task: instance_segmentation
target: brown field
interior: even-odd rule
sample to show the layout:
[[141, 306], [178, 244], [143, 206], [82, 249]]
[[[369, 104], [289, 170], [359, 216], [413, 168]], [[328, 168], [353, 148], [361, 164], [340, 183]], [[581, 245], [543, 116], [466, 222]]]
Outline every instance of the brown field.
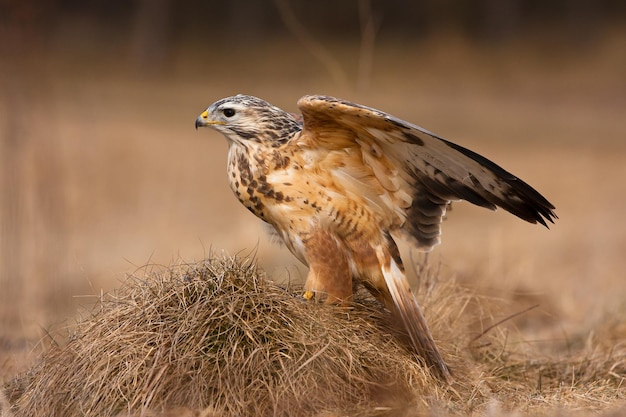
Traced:
[[172, 50], [165, 63], [151, 70], [134, 63], [121, 48], [65, 46], [62, 38], [27, 53], [14, 49], [0, 68], [0, 185], [1, 232], [0, 239], [0, 384], [36, 365], [39, 355], [56, 343], [62, 346], [79, 310], [97, 303], [101, 294], [122, 286], [127, 274], [146, 264], [163, 265], [206, 258], [211, 253], [254, 257], [272, 280], [299, 282], [305, 272], [284, 248], [270, 244], [259, 222], [232, 197], [225, 178], [226, 143], [218, 133], [193, 130], [194, 118], [215, 99], [241, 92], [256, 95], [293, 112], [299, 96], [309, 93], [330, 94], [385, 110], [485, 155], [533, 185], [556, 206], [559, 219], [550, 230], [524, 223], [502, 211], [494, 213], [458, 202], [444, 223], [443, 244], [427, 257], [442, 286], [449, 281], [481, 300], [477, 308], [462, 310], [468, 324], [458, 338], [467, 342], [491, 324], [523, 311], [498, 326], [493, 337], [503, 356], [511, 355], [499, 368], [493, 361], [473, 358], [440, 324], [443, 351], [453, 352], [462, 369], [474, 364], [485, 374], [467, 373], [470, 382], [490, 386], [477, 400], [467, 386], [455, 397], [432, 381], [432, 391], [422, 385], [419, 392], [442, 400], [432, 408], [433, 415], [499, 415], [508, 412], [536, 415], [587, 415], [619, 409], [626, 398], [626, 222], [623, 218], [626, 200], [626, 55], [623, 48], [624, 30], [607, 31], [592, 42], [578, 46], [528, 39], [490, 47], [470, 44], [454, 37], [429, 42], [377, 44], [371, 66], [358, 66], [358, 49], [348, 43], [329, 45], [344, 74], [334, 78], [324, 65], [298, 44], [273, 42], [259, 48], [210, 50], [200, 43]]

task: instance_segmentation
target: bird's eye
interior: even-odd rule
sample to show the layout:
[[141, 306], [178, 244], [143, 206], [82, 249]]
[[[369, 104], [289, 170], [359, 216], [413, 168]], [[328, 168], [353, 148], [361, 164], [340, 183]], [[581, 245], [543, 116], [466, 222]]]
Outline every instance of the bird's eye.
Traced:
[[229, 118], [235, 115], [235, 110], [231, 108], [226, 108], [222, 111], [224, 115], [224, 116], [229, 117]]

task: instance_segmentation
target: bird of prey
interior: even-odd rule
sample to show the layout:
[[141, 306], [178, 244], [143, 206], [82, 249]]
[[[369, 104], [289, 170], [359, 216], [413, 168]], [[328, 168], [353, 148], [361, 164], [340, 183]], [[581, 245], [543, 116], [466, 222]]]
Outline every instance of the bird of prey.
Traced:
[[394, 238], [405, 238], [423, 251], [429, 251], [440, 242], [440, 223], [451, 201], [462, 200], [494, 210], [499, 206], [524, 220], [546, 226], [556, 218], [553, 205], [528, 184], [479, 154], [444, 139], [422, 128], [375, 109], [328, 96], [310, 95], [302, 97], [297, 104], [302, 116], [291, 114], [259, 98], [240, 94], [216, 101], [196, 119], [195, 126], [213, 128], [225, 136], [229, 145], [227, 171], [231, 189], [246, 208], [271, 226], [293, 254], [309, 268], [303, 294], [306, 299], [325, 297], [328, 303], [346, 303], [351, 299], [354, 280], [363, 284], [394, 313], [404, 325], [416, 352], [435, 373], [446, 380], [450, 378], [450, 372], [435, 343], [407, 280], [400, 255]]

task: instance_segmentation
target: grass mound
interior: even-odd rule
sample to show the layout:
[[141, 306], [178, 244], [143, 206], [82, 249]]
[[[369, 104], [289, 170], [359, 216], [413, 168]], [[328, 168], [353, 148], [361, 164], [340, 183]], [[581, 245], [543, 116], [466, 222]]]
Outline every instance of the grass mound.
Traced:
[[476, 317], [485, 316], [484, 307], [466, 291], [451, 283], [428, 284], [427, 278], [421, 287], [426, 316], [456, 379], [450, 387], [431, 377], [403, 344], [401, 331], [393, 325], [391, 315], [365, 294], [360, 294], [350, 310], [303, 301], [299, 289], [285, 289], [264, 278], [252, 263], [229, 258], [219, 258], [131, 277], [121, 289], [102, 298], [90, 315], [78, 323], [64, 346], [52, 346], [32, 369], [5, 385], [6, 400], [13, 416], [138, 416], [142, 415], [219, 416], [319, 416], [342, 415], [375, 416], [408, 416], [428, 414], [467, 414], [492, 408], [494, 403], [508, 409], [532, 410], [532, 404], [589, 394], [591, 403], [599, 398], [618, 398], [626, 371], [625, 348], [610, 347], [610, 354], [596, 346], [587, 356], [554, 360], [529, 359], [526, 353], [514, 352], [505, 345], [508, 339], [496, 330], [481, 334], [488, 326]]
[[202, 263], [181, 266], [140, 277], [132, 277], [124, 287], [104, 298], [89, 317], [79, 323], [65, 346], [52, 348], [30, 372], [12, 382], [7, 390], [16, 415], [59, 416], [112, 415], [183, 406], [195, 409], [211, 408], [221, 415], [317, 415], [324, 411], [372, 410], [377, 412], [415, 406], [416, 393], [428, 393], [420, 400], [424, 407], [432, 398], [445, 396], [445, 390], [432, 389], [438, 385], [395, 338], [390, 316], [374, 302], [364, 299], [348, 310], [303, 301], [298, 290], [287, 290], [263, 278], [253, 265], [230, 259], [214, 259]]

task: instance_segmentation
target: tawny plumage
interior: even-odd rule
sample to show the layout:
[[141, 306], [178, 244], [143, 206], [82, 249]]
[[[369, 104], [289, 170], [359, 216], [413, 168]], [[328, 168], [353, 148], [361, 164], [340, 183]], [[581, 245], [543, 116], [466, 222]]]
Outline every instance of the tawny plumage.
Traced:
[[228, 176], [231, 188], [241, 202], [253, 213], [272, 226], [293, 254], [309, 267], [304, 296], [324, 295], [329, 302], [347, 302], [351, 299], [353, 279], [363, 284], [401, 319], [417, 352], [438, 375], [447, 379], [450, 373], [438, 350], [407, 280], [394, 237], [406, 238], [422, 250], [429, 250], [440, 242], [440, 224], [449, 202], [462, 199], [490, 209], [502, 208], [527, 221], [545, 225], [556, 218], [553, 205], [526, 183], [480, 155], [441, 138], [421, 128], [374, 109], [327, 96], [304, 96], [297, 102], [302, 116], [290, 114], [260, 99], [243, 94], [218, 100], [197, 118], [196, 126], [209, 126], [225, 135], [229, 143]]

